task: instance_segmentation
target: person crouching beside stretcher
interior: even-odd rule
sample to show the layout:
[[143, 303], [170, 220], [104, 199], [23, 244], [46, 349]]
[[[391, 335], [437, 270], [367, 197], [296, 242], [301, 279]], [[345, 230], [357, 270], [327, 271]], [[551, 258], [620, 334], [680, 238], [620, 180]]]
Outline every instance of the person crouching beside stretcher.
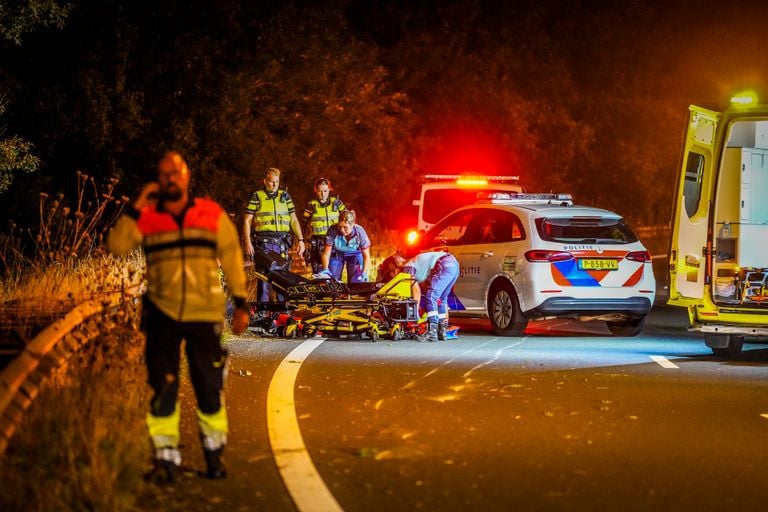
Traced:
[[348, 283], [367, 282], [371, 264], [370, 253], [371, 242], [365, 230], [355, 223], [356, 217], [354, 210], [344, 210], [339, 213], [339, 219], [338, 223], [330, 227], [325, 238], [325, 246], [322, 255], [322, 262], [324, 270], [321, 274], [328, 273], [337, 280], [341, 280], [342, 271], [346, 267]]
[[395, 271], [407, 273], [413, 277], [412, 292], [412, 297], [419, 302], [423, 294], [427, 319], [427, 330], [418, 340], [432, 341], [447, 340], [448, 331], [448, 311], [447, 304], [449, 295], [459, 276], [459, 263], [452, 254], [440, 251], [429, 251], [418, 254], [407, 260], [400, 255], [394, 255], [393, 262]]

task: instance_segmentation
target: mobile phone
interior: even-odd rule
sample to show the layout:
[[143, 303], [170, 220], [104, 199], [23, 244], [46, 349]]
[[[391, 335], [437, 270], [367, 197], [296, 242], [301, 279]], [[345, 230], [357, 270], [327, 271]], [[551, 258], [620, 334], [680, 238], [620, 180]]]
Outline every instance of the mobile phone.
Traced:
[[159, 202], [162, 202], [168, 199], [166, 194], [165, 194], [163, 190], [159, 190], [149, 194], [147, 197], [151, 200], [155, 200]]

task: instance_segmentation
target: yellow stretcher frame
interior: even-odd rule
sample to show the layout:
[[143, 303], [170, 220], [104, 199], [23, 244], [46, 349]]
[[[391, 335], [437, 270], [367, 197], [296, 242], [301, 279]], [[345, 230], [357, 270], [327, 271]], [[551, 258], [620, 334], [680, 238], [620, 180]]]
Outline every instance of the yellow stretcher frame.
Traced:
[[412, 295], [413, 277], [406, 273], [400, 273], [385, 283], [344, 283], [328, 278], [310, 280], [286, 270], [285, 261], [274, 254], [261, 254], [249, 270], [253, 277], [271, 283], [284, 297], [284, 302], [254, 303], [256, 309], [272, 311], [288, 311], [288, 321], [278, 331], [283, 337], [314, 336], [320, 333], [327, 336], [355, 335], [376, 341], [383, 337], [394, 341], [411, 335], [410, 328], [418, 322], [418, 304]]
[[288, 288], [286, 292], [286, 306], [290, 313], [291, 319], [283, 331], [285, 337], [302, 336], [313, 336], [321, 333], [326, 336], [353, 335], [365, 336], [373, 341], [383, 338], [398, 340], [408, 335], [408, 325], [418, 321], [418, 305], [412, 297], [411, 290], [413, 279], [409, 274], [400, 273], [390, 281], [381, 285], [374, 293], [370, 294], [371, 287], [359, 293], [355, 293], [355, 288], [338, 287], [344, 283], [337, 283], [329, 288], [337, 290], [329, 293], [324, 292], [324, 285], [328, 283], [314, 281]]

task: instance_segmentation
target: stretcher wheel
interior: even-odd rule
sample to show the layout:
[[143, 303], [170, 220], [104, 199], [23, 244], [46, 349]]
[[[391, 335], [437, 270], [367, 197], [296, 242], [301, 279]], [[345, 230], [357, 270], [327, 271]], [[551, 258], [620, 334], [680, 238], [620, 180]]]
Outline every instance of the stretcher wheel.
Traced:
[[375, 329], [371, 329], [368, 334], [372, 342], [377, 342], [379, 339], [379, 334], [378, 330], [374, 328]]
[[402, 328], [398, 325], [396, 325], [391, 329], [390, 336], [391, 340], [396, 341], [397, 341], [401, 340], [403, 336], [403, 332]]
[[293, 323], [294, 324], [288, 324], [282, 327], [278, 328], [278, 334], [285, 338], [292, 338], [296, 337], [297, 333], [297, 324]]

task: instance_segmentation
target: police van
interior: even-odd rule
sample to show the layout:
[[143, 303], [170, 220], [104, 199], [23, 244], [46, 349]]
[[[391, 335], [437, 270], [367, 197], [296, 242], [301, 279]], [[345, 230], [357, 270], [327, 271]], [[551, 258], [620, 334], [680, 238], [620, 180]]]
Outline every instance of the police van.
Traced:
[[474, 203], [480, 197], [495, 193], [517, 193], [525, 191], [519, 182], [519, 176], [499, 176], [456, 174], [430, 174], [425, 176], [422, 184], [419, 198], [412, 201], [413, 205], [418, 207], [418, 217], [417, 230], [426, 231], [438, 221], [457, 208]]
[[702, 332], [707, 345], [720, 357], [733, 357], [740, 354], [745, 337], [768, 338], [768, 105], [758, 103], [753, 93], [733, 96], [730, 107], [722, 113], [691, 105], [678, 183], [669, 256], [669, 293], [668, 304], [687, 308], [692, 330]]

